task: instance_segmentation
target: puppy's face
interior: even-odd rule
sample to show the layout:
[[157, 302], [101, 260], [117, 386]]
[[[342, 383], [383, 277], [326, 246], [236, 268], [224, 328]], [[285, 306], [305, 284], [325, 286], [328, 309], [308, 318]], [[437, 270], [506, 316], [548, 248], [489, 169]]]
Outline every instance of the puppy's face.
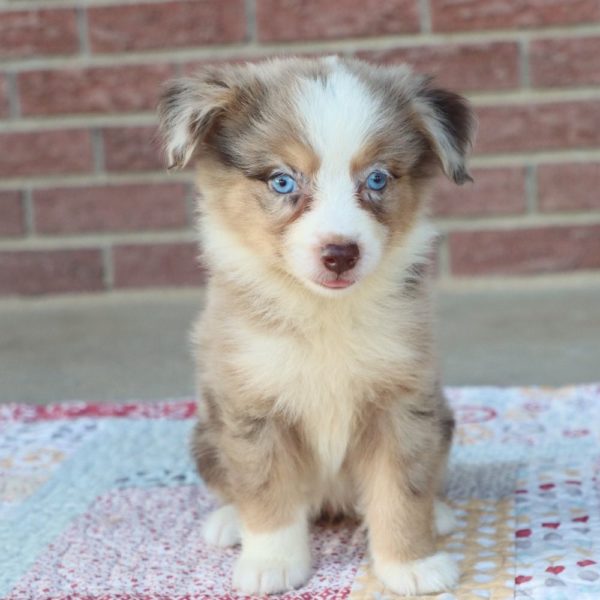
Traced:
[[237, 245], [237, 251], [220, 253], [225, 269], [248, 252], [271, 268], [285, 272], [319, 294], [338, 295], [351, 289], [377, 269], [386, 253], [401, 245], [415, 222], [423, 186], [438, 165], [459, 184], [468, 179], [464, 160], [472, 126], [471, 112], [459, 96], [429, 87], [426, 80], [412, 74], [408, 68], [380, 68], [366, 63], [331, 58], [314, 61], [292, 59], [206, 71], [194, 79], [178, 81], [166, 92], [160, 109], [171, 165], [180, 168], [193, 156], [198, 160], [199, 184], [204, 197], [204, 212], [221, 226], [230, 246]]

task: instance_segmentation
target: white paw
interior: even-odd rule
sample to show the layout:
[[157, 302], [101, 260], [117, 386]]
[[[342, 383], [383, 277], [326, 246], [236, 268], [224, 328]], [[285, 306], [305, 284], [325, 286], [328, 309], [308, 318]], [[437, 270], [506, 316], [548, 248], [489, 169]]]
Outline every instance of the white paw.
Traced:
[[247, 530], [243, 532], [242, 552], [235, 567], [233, 577], [233, 586], [242, 592], [248, 594], [268, 594], [281, 592], [299, 587], [309, 579], [311, 570], [311, 562], [307, 521], [305, 515], [301, 514], [291, 525], [268, 532], [254, 533]]
[[264, 560], [257, 560], [241, 556], [235, 567], [233, 577], [233, 585], [237, 590], [250, 595], [272, 594], [294, 589], [301, 586], [309, 579], [311, 570], [309, 562], [294, 562], [282, 556], [278, 559]]
[[435, 502], [434, 509], [435, 529], [438, 535], [444, 536], [450, 533], [456, 529], [457, 523], [454, 511], [449, 505], [442, 501], [436, 499]]
[[236, 510], [233, 505], [228, 504], [214, 511], [209, 515], [204, 523], [202, 531], [202, 535], [205, 541], [209, 544], [221, 547], [232, 546], [238, 544], [241, 538], [240, 526]]
[[455, 563], [447, 553], [439, 552], [427, 558], [404, 563], [387, 561], [374, 561], [374, 572], [386, 587], [397, 594], [410, 595], [427, 594], [449, 590], [458, 583], [459, 576], [458, 569]]

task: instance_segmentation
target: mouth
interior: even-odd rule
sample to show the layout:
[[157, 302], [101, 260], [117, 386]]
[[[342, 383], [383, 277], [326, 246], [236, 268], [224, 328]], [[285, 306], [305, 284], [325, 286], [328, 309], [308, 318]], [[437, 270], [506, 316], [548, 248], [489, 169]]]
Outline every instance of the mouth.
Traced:
[[355, 283], [355, 281], [346, 279], [334, 279], [336, 280], [324, 281], [320, 281], [319, 284], [324, 287], [331, 289], [344, 289], [349, 287]]

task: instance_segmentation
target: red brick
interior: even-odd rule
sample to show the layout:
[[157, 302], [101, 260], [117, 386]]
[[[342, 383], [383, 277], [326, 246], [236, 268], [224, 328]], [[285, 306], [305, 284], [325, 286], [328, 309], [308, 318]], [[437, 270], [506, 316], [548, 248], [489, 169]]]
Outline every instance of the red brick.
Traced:
[[140, 184], [84, 187], [73, 187], [38, 190], [33, 193], [36, 232], [50, 234], [155, 230], [184, 228], [188, 225], [186, 202], [188, 185], [177, 183], [165, 184]]
[[509, 230], [454, 232], [449, 235], [451, 271], [456, 275], [519, 275], [579, 270], [600, 268], [600, 224], [590, 226], [557, 226]]
[[163, 170], [167, 167], [156, 127], [116, 127], [103, 130], [104, 140], [105, 166], [108, 171], [136, 171]]
[[457, 89], [473, 90], [511, 89], [519, 86], [518, 63], [518, 49], [516, 44], [511, 42], [456, 44], [432, 45], [394, 48], [389, 50], [360, 52], [359, 56], [378, 63], [407, 63], [413, 66], [417, 72], [425, 73], [435, 76], [439, 84]]
[[9, 108], [8, 89], [8, 85], [7, 81], [5, 77], [0, 76], [0, 118], [3, 118], [9, 116]]
[[547, 164], [538, 166], [537, 170], [538, 182], [538, 194], [540, 210], [545, 212], [558, 211], [600, 210], [600, 163], [590, 163]]
[[4, 58], [12, 58], [29, 57], [37, 55], [65, 55], [77, 53], [79, 49], [79, 42], [75, 11], [70, 9], [50, 10], [8, 11], [0, 12], [0, 55]]
[[327, 0], [257, 0], [257, 26], [259, 39], [264, 42], [275, 42], [329, 39], [359, 36], [372, 36], [412, 32], [419, 32], [419, 14], [416, 0], [338, 0], [334, 2]]
[[89, 31], [91, 47], [94, 52], [105, 53], [139, 50], [159, 49], [239, 42], [245, 40], [246, 30], [244, 0], [191, 0], [184, 1], [132, 4], [134, 5], [93, 7], [88, 9]]
[[0, 294], [9, 295], [34, 295], [50, 293], [83, 292], [98, 291], [104, 289], [101, 252], [97, 249], [71, 249], [67, 250], [34, 250], [0, 251]]
[[157, 104], [162, 84], [175, 73], [170, 65], [136, 65], [79, 69], [32, 71], [27, 71], [20, 74], [18, 79], [21, 101], [21, 110], [23, 115], [47, 115], [77, 113], [129, 112], [149, 110], [154, 110]]
[[0, 177], [12, 177], [28, 175], [43, 175], [65, 173], [78, 173], [87, 172], [92, 169], [92, 152], [90, 134], [85, 130], [62, 130], [27, 132], [19, 132], [0, 134]]
[[517, 214], [525, 212], [525, 170], [521, 168], [484, 168], [472, 170], [474, 183], [467, 183], [462, 186], [458, 186], [447, 179], [440, 177], [435, 188], [433, 198], [433, 214], [437, 217], [472, 217]]
[[549, 39], [532, 41], [530, 50], [531, 72], [531, 80], [534, 85], [551, 87], [580, 85], [580, 86], [600, 84], [600, 37], [590, 37], [588, 38], [564, 39]]
[[600, 145], [600, 101], [586, 101], [558, 102], [548, 103], [479, 107], [476, 112], [479, 122], [475, 150], [482, 153], [520, 151], [549, 150], [563, 148], [588, 148]]
[[17, 191], [0, 191], [0, 235], [5, 236], [22, 235], [25, 230], [25, 224], [23, 208], [22, 204], [21, 193]]
[[198, 249], [196, 243], [165, 243], [157, 244], [123, 245], [113, 248], [114, 262], [114, 285], [118, 288], [146, 287], [185, 286], [202, 284], [203, 278], [203, 273], [198, 261]]
[[[227, 58], [207, 59], [201, 59], [183, 62], [179, 64], [182, 76], [193, 76], [197, 74], [199, 70], [203, 69], [209, 66], [214, 67], [222, 67], [228, 65], [235, 65], [256, 64], [273, 58], [273, 53], [253, 56], [245, 56], [241, 55]], [[327, 57], [332, 55], [332, 51], [324, 52], [313, 52], [295, 51], [293, 54], [294, 57], [315, 59], [321, 57]]]
[[433, 31], [451, 31], [466, 30], [531, 28], [547, 26], [583, 23], [600, 20], [600, 3], [596, 0], [434, 0], [430, 0]]

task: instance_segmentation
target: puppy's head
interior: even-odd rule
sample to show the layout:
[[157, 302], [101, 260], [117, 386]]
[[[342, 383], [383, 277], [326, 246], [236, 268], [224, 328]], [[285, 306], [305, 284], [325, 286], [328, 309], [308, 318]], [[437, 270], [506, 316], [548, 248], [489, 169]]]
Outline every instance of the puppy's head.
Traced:
[[248, 65], [206, 69], [193, 78], [177, 81], [165, 92], [159, 110], [171, 169], [183, 167], [192, 157], [198, 160], [198, 183], [203, 194], [204, 232], [210, 239], [206, 241], [213, 268], [241, 270], [253, 263], [290, 275], [318, 294], [336, 295], [350, 289], [378, 269], [387, 254], [401, 247], [417, 223], [423, 187], [438, 167], [459, 185], [470, 179], [465, 162], [473, 127], [472, 113], [461, 96], [432, 87], [427, 78], [413, 74], [408, 67], [379, 67], [355, 60], [331, 58], [315, 60], [288, 59]]

